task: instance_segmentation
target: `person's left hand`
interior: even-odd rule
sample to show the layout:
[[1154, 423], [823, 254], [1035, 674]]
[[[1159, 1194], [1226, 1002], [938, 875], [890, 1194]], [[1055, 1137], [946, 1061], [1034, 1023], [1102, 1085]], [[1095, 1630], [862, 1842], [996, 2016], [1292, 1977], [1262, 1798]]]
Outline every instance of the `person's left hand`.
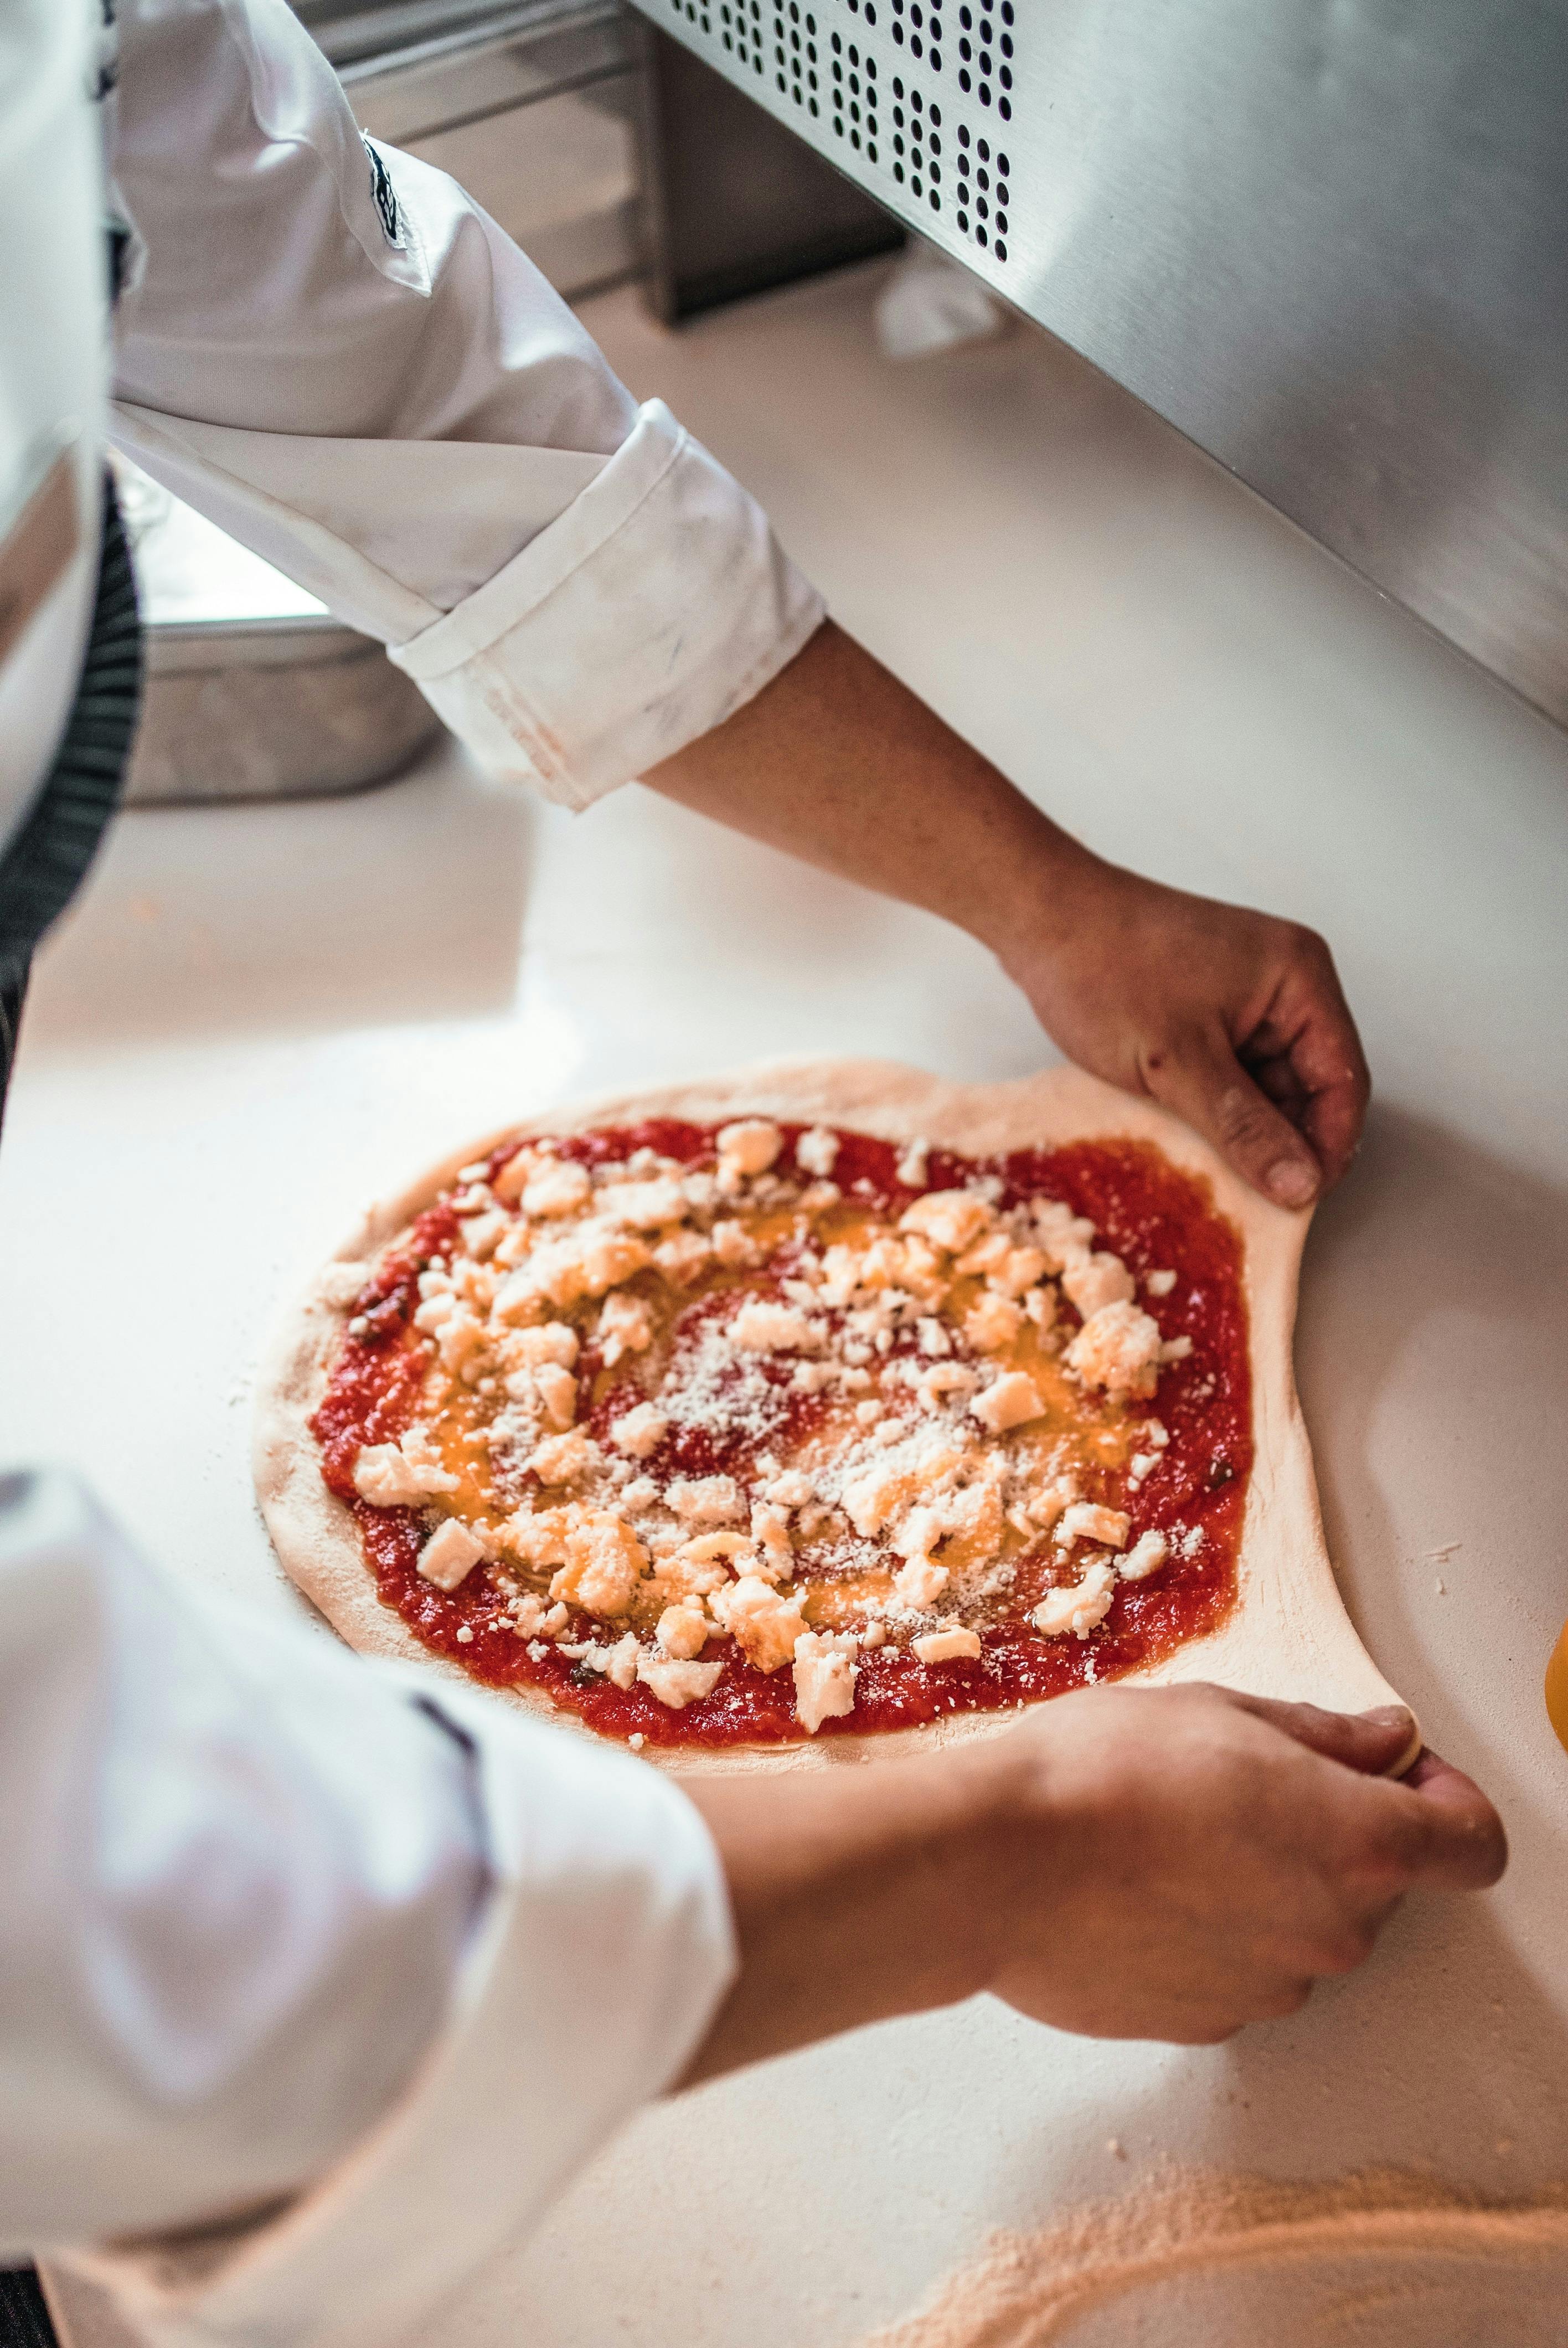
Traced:
[[1130, 1092], [1153, 1097], [1185, 1117], [1256, 1189], [1285, 1207], [1302, 1208], [1340, 1179], [1358, 1145], [1369, 1093], [1368, 1068], [1327, 947], [1317, 932], [1286, 920], [1175, 891], [1081, 852], [1069, 889], [1055, 888], [1038, 927], [1002, 958], [1055, 1042], [1081, 1066]]

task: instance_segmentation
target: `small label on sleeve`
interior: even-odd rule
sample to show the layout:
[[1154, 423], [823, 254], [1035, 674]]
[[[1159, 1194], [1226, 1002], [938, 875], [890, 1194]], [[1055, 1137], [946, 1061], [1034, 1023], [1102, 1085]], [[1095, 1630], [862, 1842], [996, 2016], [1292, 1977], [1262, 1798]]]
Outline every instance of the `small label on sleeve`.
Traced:
[[372, 197], [387, 242], [397, 251], [405, 250], [406, 242], [401, 211], [390, 173], [382, 157], [369, 137], [361, 134], [370, 166]]

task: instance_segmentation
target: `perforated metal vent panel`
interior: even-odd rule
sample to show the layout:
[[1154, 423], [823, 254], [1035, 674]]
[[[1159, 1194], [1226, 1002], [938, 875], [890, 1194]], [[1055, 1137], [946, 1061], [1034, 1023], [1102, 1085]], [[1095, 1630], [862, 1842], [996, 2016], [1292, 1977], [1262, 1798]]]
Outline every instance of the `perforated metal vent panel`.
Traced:
[[1014, 126], [1020, 34], [1015, 0], [982, 6], [970, 0], [638, 0], [644, 13], [802, 135], [851, 178], [923, 234], [962, 257], [1008, 291], [1014, 209], [1019, 191]]

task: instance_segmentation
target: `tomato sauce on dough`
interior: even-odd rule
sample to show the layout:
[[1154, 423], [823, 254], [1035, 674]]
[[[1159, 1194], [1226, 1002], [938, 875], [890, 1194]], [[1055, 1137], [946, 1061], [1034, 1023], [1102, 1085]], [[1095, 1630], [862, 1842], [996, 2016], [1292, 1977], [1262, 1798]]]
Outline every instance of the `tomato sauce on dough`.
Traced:
[[[1019, 1548], [1009, 1598], [982, 1630], [980, 1654], [925, 1664], [907, 1645], [890, 1643], [860, 1654], [853, 1712], [822, 1722], [822, 1736], [908, 1728], [958, 1712], [1011, 1709], [1147, 1666], [1222, 1623], [1235, 1600], [1238, 1553], [1253, 1458], [1248, 1334], [1240, 1236], [1203, 1184], [1146, 1142], [1107, 1138], [983, 1160], [932, 1148], [923, 1189], [959, 1189], [987, 1175], [999, 1184], [999, 1210], [1055, 1199], [1096, 1225], [1096, 1246], [1114, 1251], [1139, 1279], [1139, 1299], [1167, 1341], [1189, 1339], [1190, 1351], [1161, 1370], [1157, 1401], [1131, 1406], [1161, 1423], [1168, 1437], [1153, 1466], [1132, 1486], [1121, 1468], [1107, 1468], [1084, 1493], [1131, 1516], [1131, 1540], [1158, 1530], [1170, 1541], [1168, 1560], [1156, 1579], [1119, 1581], [1109, 1614], [1089, 1637], [1039, 1635], [1029, 1614], [1050, 1581], [1051, 1549], [1044, 1538]], [[385, 1254], [356, 1303], [313, 1423], [327, 1486], [351, 1509], [381, 1599], [427, 1647], [493, 1687], [530, 1686], [603, 1735], [665, 1746], [770, 1746], [801, 1739], [789, 1669], [761, 1672], [725, 1637], [704, 1651], [726, 1664], [712, 1694], [674, 1711], [640, 1683], [625, 1690], [543, 1640], [518, 1636], [498, 1577], [478, 1569], [450, 1593], [422, 1578], [416, 1564], [429, 1527], [417, 1509], [373, 1507], [357, 1495], [353, 1474], [361, 1447], [395, 1441], [417, 1415], [430, 1360], [413, 1326], [420, 1272], [452, 1245], [459, 1223], [449, 1195], [423, 1212]], [[624, 1159], [641, 1148], [689, 1169], [713, 1162], [716, 1128], [661, 1119], [553, 1138], [556, 1158], [591, 1165]], [[900, 1145], [839, 1128], [833, 1175], [848, 1206], [895, 1220], [921, 1192], [899, 1180]], [[687, 1477], [745, 1471], [759, 1440], [751, 1426], [680, 1428], [661, 1468]], [[645, 1395], [623, 1365], [609, 1370], [589, 1343], [577, 1366], [586, 1402], [579, 1424], [592, 1435]], [[765, 1444], [774, 1453], [807, 1439], [825, 1410], [822, 1396], [793, 1390], [781, 1369]], [[695, 1319], [714, 1309], [713, 1290], [701, 1287], [681, 1309], [676, 1335], [689, 1339]], [[787, 1249], [746, 1283], [761, 1294], [788, 1272]], [[1169, 1268], [1176, 1277], [1167, 1294], [1150, 1293], [1142, 1276]], [[603, 1627], [578, 1613], [574, 1637], [593, 1638]], [[782, 1125], [790, 1149], [804, 1128]]]

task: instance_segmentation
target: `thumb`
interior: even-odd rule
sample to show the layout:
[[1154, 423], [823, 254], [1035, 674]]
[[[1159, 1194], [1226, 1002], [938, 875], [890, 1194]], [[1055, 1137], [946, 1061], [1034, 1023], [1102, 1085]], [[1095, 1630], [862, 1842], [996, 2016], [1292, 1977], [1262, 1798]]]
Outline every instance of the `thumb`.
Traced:
[[1419, 1730], [1415, 1716], [1406, 1706], [1394, 1704], [1354, 1715], [1334, 1712], [1307, 1704], [1280, 1702], [1232, 1691], [1233, 1702], [1317, 1754], [1367, 1776], [1391, 1776], [1409, 1765], [1419, 1748]]
[[1264, 1094], [1243, 1067], [1222, 1030], [1191, 1027], [1164, 1048], [1145, 1054], [1142, 1076], [1150, 1093], [1214, 1144], [1227, 1162], [1254, 1188], [1283, 1207], [1300, 1209], [1314, 1201], [1322, 1188], [1322, 1170], [1310, 1148], [1281, 1111]]

